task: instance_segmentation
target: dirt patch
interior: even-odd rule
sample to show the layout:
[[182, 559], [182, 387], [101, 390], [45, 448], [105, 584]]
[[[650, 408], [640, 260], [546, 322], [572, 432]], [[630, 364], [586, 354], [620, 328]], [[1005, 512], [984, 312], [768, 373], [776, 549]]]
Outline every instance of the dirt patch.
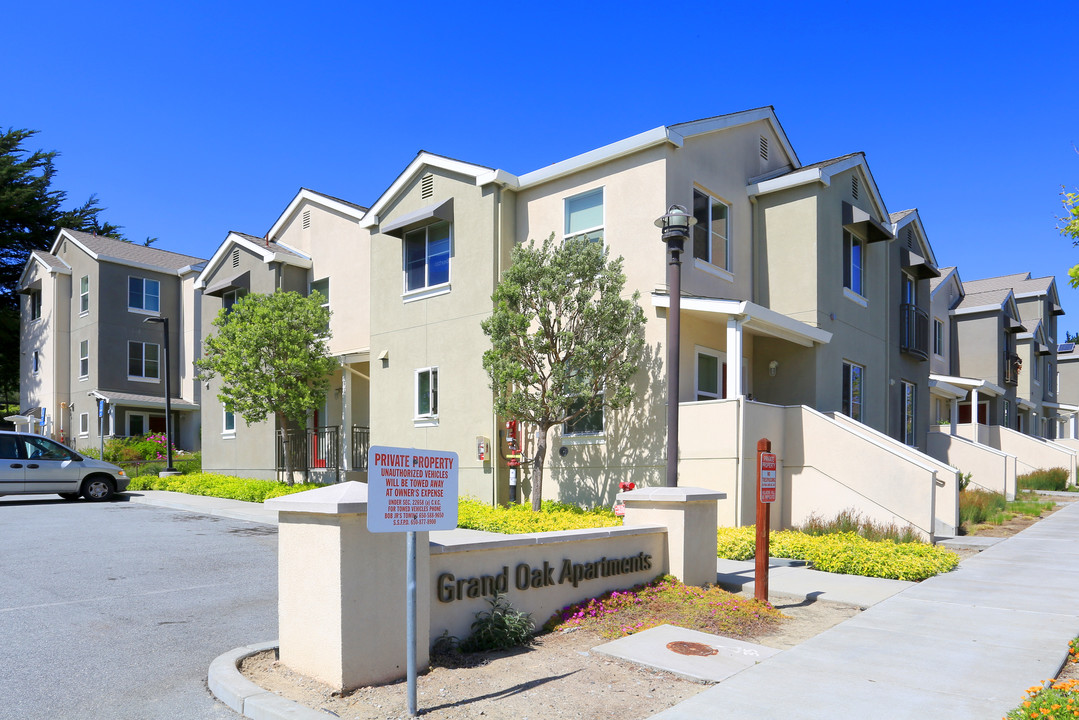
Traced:
[[[532, 647], [521, 650], [476, 654], [469, 659], [476, 664], [454, 667], [437, 665], [417, 679], [417, 703], [421, 715], [432, 720], [462, 720], [480, 717], [496, 720], [523, 720], [527, 718], [598, 718], [615, 717], [631, 720], [647, 718], [698, 693], [708, 687], [595, 653], [591, 649], [608, 641], [586, 630], [540, 636]], [[353, 720], [388, 720], [408, 717], [406, 682], [362, 688], [342, 697], [334, 695], [328, 686], [291, 671], [276, 661], [273, 650], [247, 658], [240, 667], [244, 676], [259, 686], [307, 706]], [[788, 617], [766, 635], [741, 639], [778, 649], [790, 648], [856, 614], [863, 608], [824, 601], [811, 602], [774, 598], [775, 606]]]

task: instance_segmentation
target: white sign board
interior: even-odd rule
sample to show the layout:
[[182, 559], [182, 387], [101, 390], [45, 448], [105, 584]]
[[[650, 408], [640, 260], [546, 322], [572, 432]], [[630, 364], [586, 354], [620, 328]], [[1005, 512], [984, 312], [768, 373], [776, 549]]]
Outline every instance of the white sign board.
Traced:
[[381, 446], [372, 446], [369, 451], [368, 472], [368, 501], [367, 528], [372, 532], [426, 531], [454, 529], [457, 525], [458, 513], [458, 457], [457, 453]]
[[776, 501], [776, 491], [777, 483], [776, 479], [777, 459], [775, 453], [761, 453], [759, 473], [760, 481], [760, 502], [765, 503], [771, 503]]

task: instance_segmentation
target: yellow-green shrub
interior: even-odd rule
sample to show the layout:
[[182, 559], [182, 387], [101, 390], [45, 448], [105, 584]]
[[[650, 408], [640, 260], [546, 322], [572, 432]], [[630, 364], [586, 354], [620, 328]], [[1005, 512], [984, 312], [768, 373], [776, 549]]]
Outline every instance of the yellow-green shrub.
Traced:
[[458, 527], [509, 534], [523, 534], [527, 533], [618, 526], [623, 521], [607, 508], [584, 510], [579, 507], [551, 501], [544, 501], [541, 513], [534, 513], [529, 505], [512, 505], [504, 507], [493, 507], [475, 498], [461, 498], [458, 504]]
[[133, 491], [144, 490], [158, 490], [254, 502], [262, 502], [271, 498], [317, 488], [322, 486], [315, 484], [296, 484], [291, 486], [277, 481], [251, 479], [207, 473], [197, 473], [189, 475], [160, 477], [149, 475], [132, 478], [128, 489]]
[[[770, 556], [808, 560], [816, 569], [828, 572], [913, 581], [917, 581], [953, 569], [958, 563], [958, 555], [946, 549], [924, 543], [897, 543], [891, 540], [871, 541], [852, 533], [811, 536], [796, 531], [787, 530], [770, 533]], [[746, 560], [753, 558], [755, 551], [755, 527], [749, 526], [738, 528], [719, 528], [717, 534], [719, 547], [718, 556], [729, 559]]]

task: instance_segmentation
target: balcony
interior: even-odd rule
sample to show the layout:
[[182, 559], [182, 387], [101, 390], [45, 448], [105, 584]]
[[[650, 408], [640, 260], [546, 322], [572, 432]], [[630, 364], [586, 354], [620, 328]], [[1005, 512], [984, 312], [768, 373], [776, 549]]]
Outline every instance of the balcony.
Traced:
[[903, 303], [900, 309], [900, 351], [927, 361], [929, 355], [929, 322], [927, 312], [913, 304]]
[[1003, 384], [1014, 386], [1018, 384], [1018, 376], [1023, 363], [1020, 356], [1013, 352], [1005, 350], [1003, 354]]

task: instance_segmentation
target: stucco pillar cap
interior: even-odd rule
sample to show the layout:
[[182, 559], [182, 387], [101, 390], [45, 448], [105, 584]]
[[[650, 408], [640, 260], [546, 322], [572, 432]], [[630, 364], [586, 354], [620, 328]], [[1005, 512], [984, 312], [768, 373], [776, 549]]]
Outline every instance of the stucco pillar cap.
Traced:
[[621, 492], [616, 495], [616, 499], [633, 502], [666, 502], [673, 503], [712, 500], [722, 500], [727, 498], [727, 493], [697, 487], [650, 487]]
[[368, 485], [357, 481], [350, 481], [342, 483], [266, 500], [265, 505], [281, 512], [294, 512], [336, 515], [366, 513], [368, 501]]

